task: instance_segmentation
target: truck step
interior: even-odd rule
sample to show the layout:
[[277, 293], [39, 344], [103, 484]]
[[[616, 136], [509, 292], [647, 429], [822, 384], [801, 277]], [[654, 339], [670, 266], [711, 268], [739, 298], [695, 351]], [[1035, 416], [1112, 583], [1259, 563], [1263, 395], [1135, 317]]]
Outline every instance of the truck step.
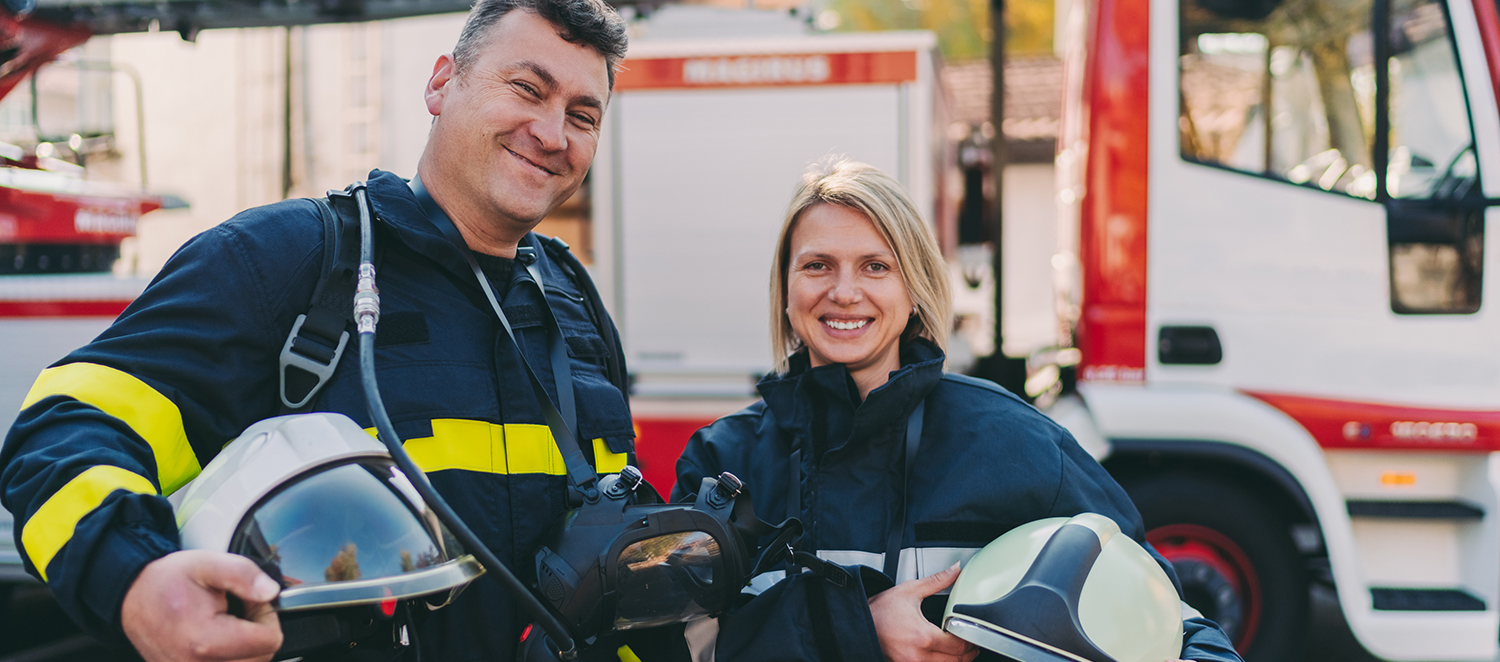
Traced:
[[1384, 611], [1484, 611], [1486, 606], [1483, 600], [1461, 589], [1375, 588], [1371, 588], [1374, 609]]
[[1428, 519], [1475, 520], [1484, 518], [1484, 509], [1471, 503], [1460, 501], [1359, 500], [1350, 500], [1346, 502], [1348, 514], [1352, 517]]

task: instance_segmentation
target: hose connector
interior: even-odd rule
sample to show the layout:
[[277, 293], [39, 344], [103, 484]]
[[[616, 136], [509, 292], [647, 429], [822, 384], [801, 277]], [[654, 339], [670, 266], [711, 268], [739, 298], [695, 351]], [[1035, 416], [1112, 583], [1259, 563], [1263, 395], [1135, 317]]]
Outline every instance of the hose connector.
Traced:
[[375, 284], [375, 267], [371, 264], [365, 263], [360, 265], [353, 305], [354, 316], [358, 333], [374, 333], [380, 316], [380, 299], [378, 289]]

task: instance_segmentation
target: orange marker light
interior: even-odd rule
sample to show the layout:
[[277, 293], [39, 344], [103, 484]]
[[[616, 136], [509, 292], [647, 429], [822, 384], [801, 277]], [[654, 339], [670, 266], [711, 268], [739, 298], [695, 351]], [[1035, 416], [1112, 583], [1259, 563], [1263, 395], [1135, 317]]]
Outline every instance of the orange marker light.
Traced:
[[1416, 481], [1416, 477], [1414, 473], [1396, 472], [1383, 472], [1380, 477], [1380, 482], [1383, 486], [1396, 487], [1405, 487], [1414, 485]]

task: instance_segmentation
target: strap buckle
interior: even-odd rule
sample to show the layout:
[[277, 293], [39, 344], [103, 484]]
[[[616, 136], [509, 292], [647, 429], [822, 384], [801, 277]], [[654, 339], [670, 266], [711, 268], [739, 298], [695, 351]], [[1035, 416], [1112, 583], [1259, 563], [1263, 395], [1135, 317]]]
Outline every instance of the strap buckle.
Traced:
[[[298, 409], [306, 405], [321, 389], [335, 372], [350, 335], [347, 330], [343, 331], [331, 353], [325, 361], [304, 353], [306, 346], [315, 342], [310, 340], [303, 340], [300, 333], [307, 316], [303, 314], [298, 316], [279, 356], [280, 399], [283, 405], [291, 409]], [[294, 403], [288, 388], [288, 370], [295, 368], [312, 375], [316, 380], [312, 387]]]

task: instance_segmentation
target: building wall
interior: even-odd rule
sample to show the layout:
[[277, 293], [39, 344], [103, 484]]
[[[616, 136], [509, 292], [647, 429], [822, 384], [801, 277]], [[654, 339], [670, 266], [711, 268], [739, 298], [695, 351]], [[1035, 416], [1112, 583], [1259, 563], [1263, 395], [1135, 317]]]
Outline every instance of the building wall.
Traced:
[[[315, 195], [367, 177], [372, 168], [387, 169], [407, 178], [413, 175], [430, 126], [422, 92], [438, 56], [449, 51], [461, 29], [463, 13], [372, 23], [204, 31], [190, 44], [174, 33], [128, 34], [92, 39], [88, 47], [139, 73], [143, 91], [147, 179], [151, 191], [179, 196], [190, 204], [188, 209], [158, 211], [142, 219], [138, 238], [127, 243], [119, 270], [153, 274], [184, 241], [246, 208], [293, 197]], [[118, 159], [108, 167], [108, 178], [135, 184], [141, 180], [134, 94], [120, 76], [115, 95]]]

